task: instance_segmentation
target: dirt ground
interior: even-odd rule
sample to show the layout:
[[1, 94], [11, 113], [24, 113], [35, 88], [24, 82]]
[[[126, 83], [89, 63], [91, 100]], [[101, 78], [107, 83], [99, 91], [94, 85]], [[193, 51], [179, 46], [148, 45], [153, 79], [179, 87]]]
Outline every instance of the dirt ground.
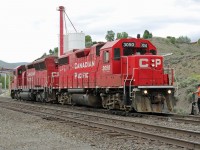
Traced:
[[56, 122], [43, 120], [42, 118], [37, 117], [26, 114], [20, 113], [5, 109], [1, 108], [0, 111], [0, 150], [48, 150], [59, 150], [63, 149], [70, 150], [87, 150], [94, 149], [89, 143], [83, 142], [77, 139], [73, 139], [72, 137], [64, 135], [60, 132], [58, 131], [60, 127], [60, 125], [56, 126]]

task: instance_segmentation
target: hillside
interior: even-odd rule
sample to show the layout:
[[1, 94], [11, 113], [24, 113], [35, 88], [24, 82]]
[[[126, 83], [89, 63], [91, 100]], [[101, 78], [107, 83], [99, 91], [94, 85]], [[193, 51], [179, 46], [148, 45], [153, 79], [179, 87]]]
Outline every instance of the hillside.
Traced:
[[5, 68], [12, 69], [18, 66], [22, 65], [27, 64], [27, 62], [23, 62], [13, 63], [8, 63], [1, 60], [0, 61], [0, 68]]
[[157, 47], [158, 51], [158, 53], [173, 53], [173, 55], [165, 57], [165, 66], [169, 65], [173, 68], [175, 69], [175, 77], [177, 82], [176, 82], [178, 86], [177, 96], [178, 100], [176, 108], [176, 112], [181, 113], [189, 113], [191, 109], [191, 106], [192, 96], [191, 92], [196, 90], [197, 84], [200, 83], [200, 45], [184, 44], [179, 44], [175, 43], [175, 44], [170, 43], [169, 39], [156, 37], [149, 40]]

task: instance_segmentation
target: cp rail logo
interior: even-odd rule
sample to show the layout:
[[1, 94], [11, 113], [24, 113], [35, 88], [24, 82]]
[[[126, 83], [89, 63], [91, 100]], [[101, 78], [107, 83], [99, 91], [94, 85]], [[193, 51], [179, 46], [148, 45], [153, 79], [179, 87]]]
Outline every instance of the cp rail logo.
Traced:
[[161, 65], [161, 59], [156, 58], [158, 59], [152, 59], [150, 60], [146, 58], [143, 58], [139, 60], [139, 67], [143, 68], [150, 67], [159, 67], [157, 66]]

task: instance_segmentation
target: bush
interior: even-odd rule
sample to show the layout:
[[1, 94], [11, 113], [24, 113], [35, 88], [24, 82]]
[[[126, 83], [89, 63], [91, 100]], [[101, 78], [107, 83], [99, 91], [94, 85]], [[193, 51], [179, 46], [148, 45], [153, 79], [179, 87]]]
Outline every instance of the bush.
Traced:
[[175, 42], [180, 43], [187, 43], [187, 44], [191, 42], [191, 39], [186, 36], [181, 36], [175, 40], [177, 41]]
[[175, 113], [183, 115], [186, 115], [187, 113], [185, 110], [176, 108], [174, 110]]
[[200, 81], [200, 75], [198, 74], [192, 74], [192, 76], [191, 77], [199, 81]]
[[184, 88], [191, 85], [196, 84], [198, 83], [198, 79], [197, 79], [193, 77], [189, 77], [181, 82], [180, 83], [180, 87], [183, 88]]
[[182, 65], [184, 67], [185, 67], [189, 64], [187, 62], [183, 62]]
[[192, 85], [187, 88], [186, 89], [186, 94], [189, 94], [197, 90], [196, 89], [195, 87], [197, 86]]
[[167, 36], [167, 40], [168, 38], [169, 40], [172, 44], [175, 44], [176, 40], [176, 38], [175, 37]]
[[200, 38], [197, 42], [200, 46]]
[[176, 44], [174, 45], [178, 48], [180, 48], [180, 46]]
[[193, 95], [194, 94], [190, 93], [187, 95], [187, 101], [190, 103], [194, 102], [193, 101]]

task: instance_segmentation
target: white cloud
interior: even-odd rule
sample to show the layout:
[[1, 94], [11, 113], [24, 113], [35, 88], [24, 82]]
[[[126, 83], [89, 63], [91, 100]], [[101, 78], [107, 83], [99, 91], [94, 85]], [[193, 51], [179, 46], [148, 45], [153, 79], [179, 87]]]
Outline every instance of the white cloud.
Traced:
[[[111, 1], [103, 0], [99, 1], [89, 0], [75, 0], [71, 1], [67, 0], [56, 0], [52, 1], [44, 0], [7, 0], [0, 3], [0, 17], [1, 21], [0, 26], [0, 60], [11, 62], [25, 61], [30, 62], [39, 57], [45, 52], [58, 46], [59, 18], [59, 12], [55, 9], [60, 5], [65, 6], [68, 15], [78, 31], [82, 31], [92, 36], [92, 39], [98, 41], [105, 41], [105, 35], [108, 30], [113, 30], [115, 33], [124, 31], [135, 37], [137, 33], [142, 34], [145, 29], [147, 29], [155, 35], [165, 37], [169, 35], [177, 37], [183, 35], [188, 36], [193, 40], [200, 38], [200, 20], [199, 16], [200, 12], [200, 2], [196, 0], [150, 0], [152, 1], [146, 0], [109, 0]], [[67, 22], [68, 30], [70, 31], [74, 31], [69, 22]]]

